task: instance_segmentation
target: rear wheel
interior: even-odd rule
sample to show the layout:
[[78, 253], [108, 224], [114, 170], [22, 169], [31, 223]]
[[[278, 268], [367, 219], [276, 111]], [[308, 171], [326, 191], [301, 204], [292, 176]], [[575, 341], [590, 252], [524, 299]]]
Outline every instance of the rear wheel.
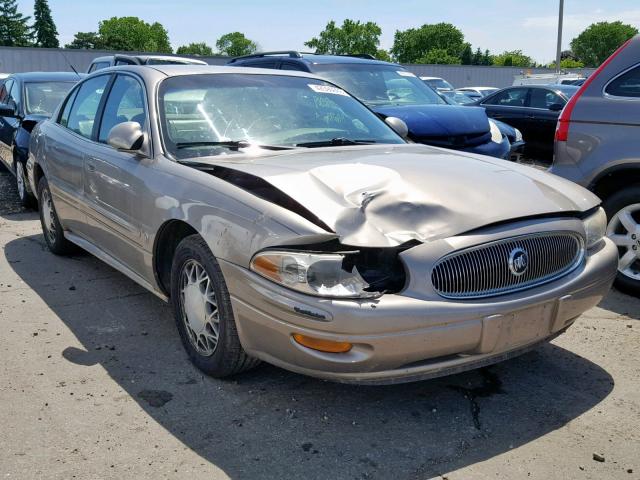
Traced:
[[219, 264], [200, 235], [191, 235], [182, 240], [176, 250], [172, 264], [171, 281], [171, 298], [177, 327], [184, 347], [193, 363], [206, 374], [220, 378], [236, 374], [254, 367], [260, 361], [247, 355], [241, 346], [236, 327], [229, 294]]
[[607, 236], [617, 245], [619, 256], [618, 273], [615, 284], [619, 289], [633, 295], [640, 296], [640, 184], [629, 187], [617, 192], [605, 200], [603, 204], [609, 220], [607, 231]]
[[16, 161], [16, 185], [20, 202], [25, 208], [34, 208], [36, 203], [36, 199], [29, 191], [27, 187], [27, 177], [25, 171], [24, 165], [21, 161]]
[[73, 252], [74, 248], [73, 244], [66, 239], [54, 206], [50, 190], [46, 178], [42, 177], [39, 182], [38, 188], [39, 208], [39, 214], [44, 237], [49, 250], [56, 255], [66, 255]]

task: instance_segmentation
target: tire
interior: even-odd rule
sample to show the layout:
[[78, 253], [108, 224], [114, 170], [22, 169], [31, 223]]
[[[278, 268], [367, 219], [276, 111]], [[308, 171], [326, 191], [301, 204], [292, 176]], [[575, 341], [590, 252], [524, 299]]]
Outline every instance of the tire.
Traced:
[[18, 194], [19, 199], [22, 206], [29, 209], [32, 209], [36, 207], [36, 200], [34, 196], [29, 192], [27, 188], [28, 182], [23, 163], [16, 159], [15, 165], [16, 181], [16, 186]]
[[242, 348], [238, 335], [229, 294], [219, 265], [204, 240], [198, 235], [191, 235], [182, 240], [177, 248], [172, 262], [171, 279], [171, 301], [178, 331], [183, 345], [194, 365], [206, 374], [216, 378], [222, 378], [237, 374], [255, 367], [260, 361], [247, 355]]
[[75, 248], [74, 245], [66, 239], [53, 203], [50, 190], [46, 178], [42, 177], [39, 182], [38, 191], [39, 215], [45, 241], [50, 251], [57, 255], [67, 255], [74, 252]]
[[[607, 235], [617, 244], [621, 260], [626, 253], [633, 260], [633, 254], [636, 254], [635, 260], [631, 261], [631, 266], [623, 271], [619, 270], [614, 285], [621, 291], [636, 296], [640, 296], [640, 184], [636, 184], [627, 187], [615, 193], [604, 200], [603, 205], [609, 220]], [[631, 213], [631, 218], [625, 215], [627, 227], [620, 220], [623, 213]], [[635, 221], [635, 233], [626, 227], [634, 228]]]

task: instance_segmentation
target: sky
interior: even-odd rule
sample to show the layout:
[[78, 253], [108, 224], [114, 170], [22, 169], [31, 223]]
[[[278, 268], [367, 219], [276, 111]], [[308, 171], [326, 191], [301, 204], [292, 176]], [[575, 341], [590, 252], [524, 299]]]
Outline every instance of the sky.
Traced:
[[[521, 50], [539, 63], [547, 63], [555, 59], [558, 0], [384, 0], [296, 0], [237, 0], [233, 1], [203, 0], [49, 0], [62, 44], [70, 42], [77, 31], [96, 31], [100, 20], [116, 16], [137, 16], [150, 23], [157, 21], [164, 25], [174, 48], [192, 42], [205, 42], [213, 47], [217, 38], [228, 32], [239, 31], [258, 43], [261, 50], [308, 50], [303, 43], [322, 31], [328, 21], [333, 20], [340, 24], [345, 18], [376, 22], [382, 29], [381, 48], [390, 49], [395, 31], [416, 27], [426, 23], [448, 22], [457, 25], [474, 48], [489, 49], [493, 54], [508, 50]], [[565, 0], [563, 49], [568, 49], [571, 39], [593, 22], [621, 20], [640, 28], [640, 2], [636, 0]], [[18, 0], [19, 10], [26, 15], [32, 14], [34, 0]]]

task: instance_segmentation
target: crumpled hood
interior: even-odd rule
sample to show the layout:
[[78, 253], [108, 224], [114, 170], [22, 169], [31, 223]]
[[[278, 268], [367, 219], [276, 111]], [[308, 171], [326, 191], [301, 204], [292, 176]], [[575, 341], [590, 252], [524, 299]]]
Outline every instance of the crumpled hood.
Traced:
[[412, 240], [423, 242], [455, 235], [497, 222], [537, 215], [585, 211], [598, 205], [600, 200], [584, 188], [561, 178], [533, 168], [483, 156], [459, 153], [420, 145], [382, 145], [327, 148], [270, 152], [256, 156], [235, 155], [201, 158], [194, 161], [223, 167], [259, 177], [289, 196], [314, 214], [337, 234], [344, 245], [377, 247], [396, 246]]
[[412, 138], [470, 135], [478, 135], [489, 131], [489, 125], [485, 110], [479, 107], [469, 107], [449, 105], [411, 105], [407, 106], [372, 107], [374, 111], [386, 117], [391, 116], [402, 119], [407, 125]]

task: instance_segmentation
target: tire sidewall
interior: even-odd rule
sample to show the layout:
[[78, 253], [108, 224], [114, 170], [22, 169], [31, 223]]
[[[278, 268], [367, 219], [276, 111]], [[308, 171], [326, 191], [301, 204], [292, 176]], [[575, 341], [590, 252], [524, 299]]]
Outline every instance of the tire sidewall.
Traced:
[[[57, 212], [55, 209], [46, 177], [42, 177], [38, 185], [38, 202], [40, 207], [38, 210], [40, 220], [44, 238], [47, 245], [50, 251], [56, 254], [62, 254], [66, 252], [66, 247], [64, 235]], [[46, 190], [51, 199], [53, 212], [55, 217], [55, 229], [56, 237], [55, 242], [52, 242], [47, 232], [47, 228], [43, 216], [43, 195]]]
[[[628, 205], [636, 203], [640, 203], [640, 184], [636, 184], [625, 188], [615, 193], [607, 198], [603, 201], [603, 207], [607, 215], [608, 222], [618, 212], [623, 208]], [[640, 281], [632, 279], [618, 272], [615, 282], [615, 286], [622, 291], [636, 296], [640, 296]]]
[[[229, 322], [235, 322], [231, 305], [230, 298], [223, 275], [218, 263], [210, 251], [192, 236], [185, 239], [178, 245], [173, 261], [171, 275], [171, 302], [173, 307], [176, 324], [184, 347], [193, 363], [200, 369], [217, 377], [220, 372], [225, 370], [226, 354], [231, 346], [230, 329], [235, 332], [235, 328], [231, 329]], [[184, 324], [180, 287], [182, 269], [189, 260], [195, 260], [203, 266], [212, 282], [218, 306], [219, 316], [219, 335], [217, 347], [211, 356], [204, 356], [196, 351], [190, 340]]]

